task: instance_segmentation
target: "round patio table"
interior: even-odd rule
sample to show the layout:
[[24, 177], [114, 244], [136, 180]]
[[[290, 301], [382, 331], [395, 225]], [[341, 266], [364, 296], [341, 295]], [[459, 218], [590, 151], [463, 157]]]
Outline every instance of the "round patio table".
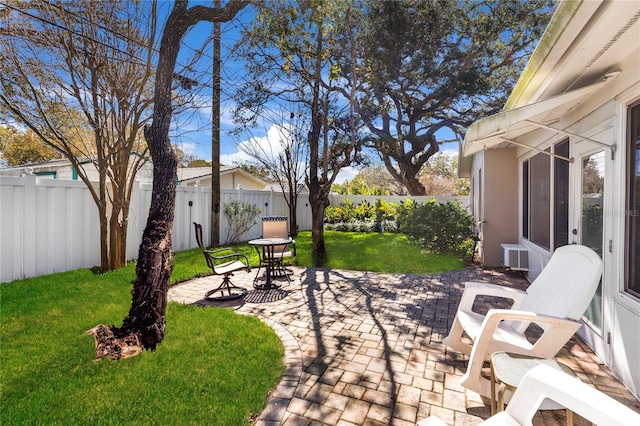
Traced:
[[[279, 250], [284, 252], [288, 244], [292, 243], [292, 239], [288, 238], [263, 238], [251, 240], [248, 243], [256, 248], [259, 258], [259, 268], [254, 281], [254, 288], [261, 290], [281, 287], [273, 282], [273, 278], [276, 271], [280, 269], [284, 272], [285, 277], [290, 280], [284, 269], [282, 261], [282, 256], [276, 256]], [[260, 267], [265, 266], [265, 280], [264, 284], [259, 284], [258, 280], [260, 273]]]
[[[496, 352], [491, 355], [490, 369], [491, 367], [491, 415], [504, 410], [504, 393], [508, 390], [514, 392], [517, 388], [527, 372], [531, 369], [539, 365], [543, 364], [570, 375], [576, 377], [575, 373], [567, 366], [554, 359], [546, 359], [505, 352]], [[567, 419], [567, 425], [573, 425], [573, 412], [567, 409], [566, 411]], [[544, 407], [541, 409], [554, 409], [561, 408], [552, 403], [550, 407]]]

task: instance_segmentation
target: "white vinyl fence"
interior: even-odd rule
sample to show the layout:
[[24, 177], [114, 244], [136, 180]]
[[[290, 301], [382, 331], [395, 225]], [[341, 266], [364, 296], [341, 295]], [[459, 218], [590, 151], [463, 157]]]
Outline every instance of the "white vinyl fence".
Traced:
[[[0, 282], [8, 282], [13, 280], [99, 265], [100, 261], [99, 221], [96, 207], [88, 189], [81, 181], [39, 179], [32, 175], [21, 177], [0, 177]], [[211, 205], [211, 188], [178, 186], [176, 194], [175, 218], [173, 228], [173, 251], [181, 251], [197, 246], [192, 223], [197, 221], [203, 225], [205, 244], [209, 244]], [[152, 185], [148, 183], [136, 183], [131, 201], [127, 239], [127, 260], [136, 260], [150, 205]], [[233, 199], [250, 202], [260, 207], [263, 215], [279, 215], [288, 216], [288, 208], [283, 194], [272, 191], [221, 190], [221, 210]], [[297, 220], [300, 231], [311, 229], [311, 213], [307, 194], [301, 194], [298, 199]], [[356, 204], [365, 201], [374, 202], [378, 197], [393, 202], [401, 202], [408, 197], [346, 196], [333, 194], [330, 200], [334, 206], [348, 198]], [[244, 241], [261, 236], [261, 226], [258, 219], [255, 224], [243, 237]], [[227, 234], [227, 217], [221, 213], [220, 223], [220, 242], [224, 244]], [[469, 197], [436, 197], [441, 203], [457, 199], [467, 208], [469, 203]], [[434, 197], [411, 197], [421, 203]]]

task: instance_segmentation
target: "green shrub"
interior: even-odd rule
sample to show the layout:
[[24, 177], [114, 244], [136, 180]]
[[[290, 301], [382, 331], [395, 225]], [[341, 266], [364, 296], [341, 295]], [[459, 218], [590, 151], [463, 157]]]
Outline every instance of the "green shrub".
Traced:
[[473, 218], [458, 202], [437, 203], [434, 199], [424, 204], [407, 205], [401, 210], [400, 219], [400, 231], [412, 240], [417, 242], [433, 252], [440, 253], [450, 251], [463, 251], [470, 246], [464, 241], [473, 238], [472, 228]]
[[261, 212], [260, 208], [249, 202], [242, 202], [238, 200], [233, 200], [230, 202], [225, 204], [224, 209], [224, 213], [227, 217], [228, 221], [226, 244], [233, 243], [239, 241], [241, 235], [248, 231], [251, 227], [257, 223], [255, 219]]
[[324, 223], [327, 229], [339, 231], [364, 232], [397, 232], [398, 227], [396, 221], [400, 207], [397, 203], [390, 203], [385, 200], [378, 200], [375, 204], [365, 201], [356, 206], [352, 201], [345, 199], [340, 205], [327, 207], [325, 211]]

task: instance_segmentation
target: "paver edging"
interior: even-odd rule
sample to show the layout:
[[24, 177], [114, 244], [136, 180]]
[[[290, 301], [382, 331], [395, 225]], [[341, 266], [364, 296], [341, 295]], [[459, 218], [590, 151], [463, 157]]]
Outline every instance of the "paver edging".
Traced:
[[275, 422], [281, 422], [285, 415], [290, 401], [296, 388], [299, 384], [303, 369], [302, 358], [302, 352], [299, 344], [297, 340], [281, 323], [251, 313], [237, 312], [241, 314], [257, 316], [260, 320], [273, 329], [283, 344], [284, 348], [284, 361], [286, 368], [277, 386], [270, 392], [267, 405], [257, 418], [256, 425], [266, 425]]

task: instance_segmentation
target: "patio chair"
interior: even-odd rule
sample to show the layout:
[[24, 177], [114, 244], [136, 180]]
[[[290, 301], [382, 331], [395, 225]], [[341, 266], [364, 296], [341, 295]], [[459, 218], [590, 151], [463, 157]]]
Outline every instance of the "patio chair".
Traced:
[[[288, 218], [285, 216], [266, 216], [262, 218], [262, 238], [290, 238], [288, 230]], [[283, 258], [288, 257], [296, 257], [296, 244], [294, 239], [292, 243], [286, 245], [274, 247], [273, 256]]]
[[[231, 283], [230, 278], [234, 272], [242, 270], [250, 271], [249, 263], [247, 257], [234, 251], [230, 248], [220, 248], [213, 250], [207, 250], [203, 244], [202, 231], [202, 226], [194, 221], [196, 239], [198, 244], [202, 251], [208, 266], [215, 275], [223, 275], [223, 282], [216, 288], [205, 293], [205, 297], [214, 300], [228, 300], [242, 297], [247, 293], [247, 289], [238, 287]], [[217, 292], [221, 294], [216, 296]]]
[[[532, 369], [526, 374], [518, 387], [505, 411], [499, 412], [479, 424], [486, 426], [507, 425], [533, 425], [532, 420], [544, 400], [550, 400], [595, 424], [602, 425], [640, 425], [640, 415], [626, 406], [594, 388], [567, 374], [542, 364]], [[441, 426], [446, 424], [434, 415], [418, 422], [418, 426]]]
[[[542, 358], [553, 358], [581, 326], [579, 321], [593, 297], [600, 281], [603, 265], [601, 258], [592, 250], [582, 245], [568, 245], [556, 249], [547, 265], [526, 291], [485, 283], [467, 282], [452, 326], [448, 336], [442, 341], [446, 346], [469, 356], [467, 369], [460, 381], [461, 385], [486, 397], [490, 396], [490, 380], [482, 376], [482, 367], [493, 352], [502, 351]], [[511, 309], [490, 309], [485, 316], [472, 310], [475, 299], [481, 295], [495, 296], [514, 300]], [[542, 327], [542, 334], [531, 342], [524, 333], [532, 322]], [[463, 332], [473, 342], [469, 344], [463, 337]]]

